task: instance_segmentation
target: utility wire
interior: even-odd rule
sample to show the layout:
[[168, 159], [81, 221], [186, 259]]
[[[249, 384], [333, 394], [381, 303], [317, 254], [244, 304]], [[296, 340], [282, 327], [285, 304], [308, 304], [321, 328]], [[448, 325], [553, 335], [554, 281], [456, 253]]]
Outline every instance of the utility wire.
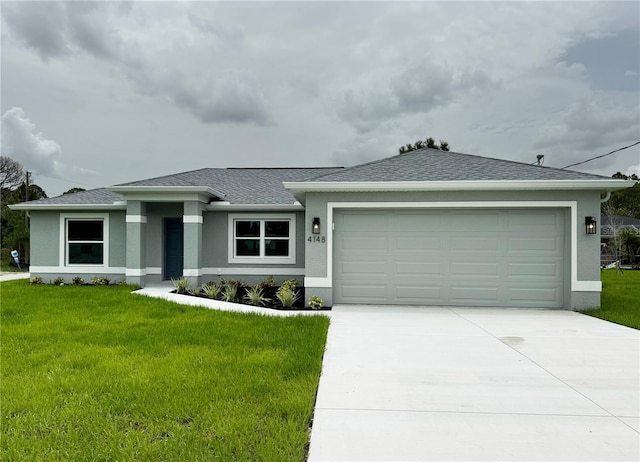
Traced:
[[580, 162], [568, 165], [561, 168], [564, 169], [583, 164], [591, 161], [597, 159], [610, 155], [616, 152], [624, 150], [637, 145], [640, 144], [640, 141], [638, 141], [632, 144], [612, 151], [605, 154], [594, 157]]

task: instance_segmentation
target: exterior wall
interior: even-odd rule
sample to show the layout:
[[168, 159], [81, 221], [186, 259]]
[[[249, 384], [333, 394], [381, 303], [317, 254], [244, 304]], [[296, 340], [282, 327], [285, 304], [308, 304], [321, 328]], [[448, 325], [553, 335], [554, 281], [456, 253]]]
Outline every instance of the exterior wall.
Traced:
[[31, 266], [51, 266], [55, 267], [59, 265], [60, 257], [60, 250], [59, 246], [60, 238], [60, 212], [36, 211], [30, 211], [30, 232]]
[[[390, 202], [410, 203], [415, 202], [467, 202], [471, 205], [481, 206], [486, 202], [486, 207], [491, 208], [490, 202], [546, 202], [569, 201], [576, 202], [575, 217], [571, 216], [571, 209], [567, 207], [567, 216], [566, 267], [570, 273], [566, 275], [567, 287], [565, 302], [565, 309], [580, 309], [600, 306], [600, 298], [599, 235], [585, 235], [584, 216], [599, 216], [600, 204], [600, 196], [598, 191], [488, 191], [484, 192], [414, 192], [320, 193], [307, 193], [306, 198], [306, 237], [312, 237], [312, 243], [305, 239], [306, 271], [305, 285], [309, 294], [317, 294], [322, 297], [327, 305], [332, 304], [332, 281], [327, 281], [327, 253], [331, 252], [329, 235], [332, 231], [332, 223], [328, 222], [328, 202]], [[311, 217], [320, 217], [321, 225], [320, 241], [314, 241], [310, 229]], [[577, 259], [574, 268], [571, 260], [572, 246]], [[571, 242], [571, 235], [575, 228], [576, 242]], [[576, 279], [579, 284], [572, 284], [572, 279]]]
[[296, 212], [296, 264], [247, 264], [229, 263], [228, 253], [229, 237], [229, 212], [212, 211], [204, 213], [202, 254], [203, 276], [203, 283], [219, 280], [221, 277], [227, 279], [242, 280], [250, 284], [255, 284], [272, 275], [276, 278], [276, 282], [296, 278], [302, 286], [305, 268], [305, 258], [304, 231], [305, 223], [304, 212]]
[[[88, 281], [94, 277], [105, 276], [112, 280], [121, 280], [125, 277], [126, 255], [126, 234], [125, 211], [96, 212], [96, 216], [107, 214], [109, 221], [109, 240], [108, 253], [104, 267], [64, 266], [64, 251], [61, 247], [61, 243], [64, 236], [60, 236], [62, 216], [72, 216], [76, 213], [72, 211], [30, 211], [31, 235], [30, 239], [32, 256], [30, 269], [31, 277], [42, 277], [45, 282], [49, 282], [58, 277], [62, 277], [69, 283], [77, 275]], [[90, 216], [91, 212], [76, 212], [80, 216]]]

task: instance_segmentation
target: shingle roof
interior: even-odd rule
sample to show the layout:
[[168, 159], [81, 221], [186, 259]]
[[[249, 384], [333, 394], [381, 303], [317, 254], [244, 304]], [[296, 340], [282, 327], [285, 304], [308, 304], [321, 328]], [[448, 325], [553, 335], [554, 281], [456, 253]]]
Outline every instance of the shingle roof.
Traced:
[[37, 205], [35, 206], [46, 205], [111, 205], [116, 202], [125, 200], [124, 196], [108, 190], [104, 188], [99, 188], [75, 193], [67, 194], [51, 198], [46, 198], [28, 202], [22, 204]]
[[425, 148], [414, 151], [333, 172], [313, 179], [314, 182], [390, 182], [413, 181], [498, 181], [521, 180], [578, 180], [611, 179], [606, 177], [572, 171], [526, 164], [518, 162]]
[[294, 204], [295, 198], [284, 187], [282, 183], [286, 181], [305, 181], [318, 176], [339, 171], [342, 167], [332, 168], [238, 168], [220, 169], [208, 168], [117, 185], [118, 186], [158, 186], [162, 187], [191, 186], [208, 187], [222, 194], [221, 199], [232, 204]]

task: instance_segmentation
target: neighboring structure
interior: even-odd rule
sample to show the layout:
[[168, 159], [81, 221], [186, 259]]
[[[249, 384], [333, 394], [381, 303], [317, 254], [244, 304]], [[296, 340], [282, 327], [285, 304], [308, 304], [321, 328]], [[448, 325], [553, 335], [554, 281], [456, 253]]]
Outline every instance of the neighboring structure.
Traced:
[[44, 278], [106, 275], [144, 286], [184, 275], [197, 285], [221, 277], [255, 282], [270, 276], [303, 280], [307, 295], [318, 294], [328, 305], [341, 303], [578, 308], [600, 306], [600, 243], [596, 225], [585, 223], [600, 215], [600, 205], [607, 192], [632, 186], [632, 182], [582, 173], [451, 152], [424, 149], [349, 168], [255, 169], [204, 169], [16, 205], [14, 209], [31, 211], [31, 273]]
[[631, 247], [629, 253], [626, 245], [622, 245], [620, 253], [616, 258], [615, 251], [615, 243], [611, 240], [616, 236], [621, 237], [620, 245], [624, 242], [625, 234], [629, 231], [636, 233], [640, 238], [640, 219], [624, 216], [602, 214], [600, 230], [601, 238], [601, 266], [606, 266], [620, 259], [620, 265], [628, 265], [637, 266], [640, 261], [640, 256], [634, 251], [635, 247]]

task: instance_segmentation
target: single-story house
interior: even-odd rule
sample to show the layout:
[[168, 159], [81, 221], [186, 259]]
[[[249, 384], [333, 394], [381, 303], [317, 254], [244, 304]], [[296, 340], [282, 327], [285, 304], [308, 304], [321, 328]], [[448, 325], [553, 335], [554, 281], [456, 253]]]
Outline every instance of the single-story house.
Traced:
[[600, 217], [600, 206], [611, 191], [632, 186], [632, 182], [578, 172], [452, 152], [423, 149], [347, 168], [207, 168], [15, 205], [13, 209], [29, 211], [31, 219], [31, 273], [44, 279], [104, 276], [143, 286], [186, 275], [196, 285], [222, 277], [255, 283], [273, 274], [278, 280], [296, 278], [304, 284], [307, 296], [320, 295], [327, 305], [342, 303], [472, 306], [542, 307], [574, 309], [600, 306], [600, 239], [595, 217]]

